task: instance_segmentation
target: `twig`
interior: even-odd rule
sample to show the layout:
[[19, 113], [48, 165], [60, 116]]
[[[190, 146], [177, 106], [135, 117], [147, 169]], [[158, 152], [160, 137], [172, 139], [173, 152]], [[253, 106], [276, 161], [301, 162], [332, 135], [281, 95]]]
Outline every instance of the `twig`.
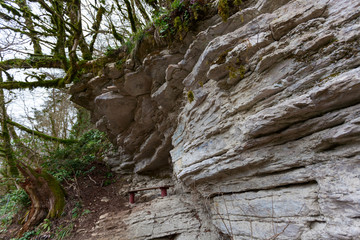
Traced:
[[250, 220], [250, 229], [251, 239], [253, 239], [253, 231], [252, 224], [252, 220]]
[[231, 233], [230, 231], [231, 236], [233, 236], [233, 232], [232, 227], [230, 216], [227, 205], [227, 203], [224, 197], [223, 198], [223, 199], [225, 207], [228, 220], [230, 229]]
[[[284, 227], [282, 231], [269, 238], [268, 240], [274, 240], [280, 235], [284, 233], [285, 231], [289, 226], [291, 222], [289, 221], [285, 227]], [[297, 214], [298, 215], [300, 214], [303, 209], [305, 205], [305, 203], [304, 203]], [[277, 229], [276, 230], [277, 232]]]
[[95, 183], [96, 184], [98, 183], [96, 181], [92, 179], [90, 175], [88, 175], [89, 179]]
[[[218, 206], [218, 204], [214, 203], [214, 206], [217, 214], [220, 218], [224, 226], [225, 227], [228, 234], [229, 235], [231, 234], [227, 225], [225, 222], [225, 219], [224, 218], [220, 213]], [[230, 236], [231, 238], [233, 237], [231, 236]]]
[[79, 188], [78, 182], [76, 177], [76, 173], [74, 176], [74, 180], [75, 184], [76, 185], [75, 190], [77, 194], [79, 199], [82, 200], [80, 190], [80, 186]]
[[279, 235], [283, 234], [290, 224], [290, 222], [288, 222], [288, 223], [281, 232], [280, 232], [276, 234], [270, 238], [268, 239], [271, 240], [275, 240]]
[[272, 204], [271, 215], [271, 219], [273, 234], [276, 234], [277, 232], [277, 228], [276, 226], [276, 230], [275, 232], [274, 217], [274, 206], [273, 195], [271, 196]]

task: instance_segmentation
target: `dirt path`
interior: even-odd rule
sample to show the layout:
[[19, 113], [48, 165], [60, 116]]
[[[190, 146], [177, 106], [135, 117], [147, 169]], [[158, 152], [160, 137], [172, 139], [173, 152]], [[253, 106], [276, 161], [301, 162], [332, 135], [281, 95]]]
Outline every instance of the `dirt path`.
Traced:
[[[78, 178], [73, 182], [68, 184], [67, 190], [72, 196], [67, 207], [67, 214], [66, 218], [60, 220], [57, 224], [58, 227], [65, 222], [77, 216], [71, 235], [68, 239], [73, 240], [83, 240], [91, 239], [101, 230], [94, 227], [100, 218], [110, 218], [109, 213], [115, 213], [124, 212], [125, 215], [129, 210], [127, 204], [128, 200], [126, 194], [120, 194], [119, 191], [124, 185], [124, 179], [110, 171], [103, 163], [95, 163], [88, 168], [95, 168], [89, 175]], [[78, 213], [76, 211], [79, 206], [81, 203], [81, 209]]]

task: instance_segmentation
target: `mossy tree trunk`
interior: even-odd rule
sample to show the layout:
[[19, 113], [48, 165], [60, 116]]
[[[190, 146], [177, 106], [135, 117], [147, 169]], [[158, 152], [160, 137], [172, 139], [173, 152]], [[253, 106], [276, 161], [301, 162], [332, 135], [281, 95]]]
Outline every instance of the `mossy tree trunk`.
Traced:
[[[6, 120], [6, 114], [7, 116], [6, 110], [4, 93], [3, 89], [0, 89], [0, 102], [1, 124], [1, 141], [2, 139], [1, 148], [2, 156], [7, 167], [7, 175], [11, 178], [16, 178], [20, 175], [16, 167], [16, 161], [11, 144], [11, 139], [9, 133], [8, 126]], [[0, 71], [0, 83], [4, 82], [3, 81], [2, 75], [2, 71]]]
[[15, 1], [22, 13], [22, 15], [25, 21], [25, 25], [28, 30], [28, 34], [27, 34], [30, 39], [34, 49], [34, 54], [40, 56], [42, 55], [42, 50], [41, 48], [39, 36], [36, 33], [36, 32], [32, 18], [31, 14], [30, 9], [26, 0], [17, 0]]
[[125, 3], [128, 15], [128, 20], [130, 21], [132, 32], [135, 33], [137, 32], [136, 21], [136, 19], [134, 15], [133, 16], [133, 11], [131, 6], [131, 2], [128, 0], [124, 0], [124, 4]]
[[20, 230], [17, 236], [20, 236], [24, 233], [40, 223], [46, 218], [49, 219], [60, 217], [63, 211], [65, 204], [65, 197], [66, 193], [58, 181], [51, 175], [45, 171], [41, 169], [35, 169], [35, 170], [28, 166], [23, 164], [18, 164], [17, 167], [25, 179], [20, 185], [26, 192], [29, 196], [31, 200], [31, 207], [28, 216], [26, 216], [26, 222]]

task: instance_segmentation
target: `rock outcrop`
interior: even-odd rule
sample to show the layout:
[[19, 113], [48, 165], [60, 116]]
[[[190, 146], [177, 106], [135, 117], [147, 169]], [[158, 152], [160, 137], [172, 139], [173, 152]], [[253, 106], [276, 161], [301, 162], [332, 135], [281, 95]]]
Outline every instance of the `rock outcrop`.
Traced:
[[[189, 190], [195, 189], [201, 194], [210, 210], [212, 222], [221, 233], [236, 239], [356, 239], [360, 236], [360, 70], [360, 2], [356, 0], [282, 1], [259, 0], [249, 1], [225, 23], [215, 16], [202, 23], [201, 31], [196, 34], [189, 33], [182, 44], [146, 55], [138, 65], [129, 59], [120, 70], [116, 70], [115, 64], [108, 64], [100, 76], [84, 77], [82, 82], [72, 87], [73, 100], [91, 110], [98, 128], [107, 132], [119, 149], [118, 161], [112, 161], [114, 170], [121, 171], [129, 169], [139, 174], [152, 173], [162, 168], [172, 170], [176, 182]], [[179, 236], [199, 228], [200, 222], [193, 221], [189, 230], [177, 230], [175, 225], [168, 234], [136, 235], [139, 239], [156, 239], [167, 236]], [[153, 224], [143, 219], [131, 225], [140, 228]], [[178, 237], [174, 239], [202, 239]], [[156, 230], [164, 233], [169, 230]]]
[[206, 220], [206, 216], [191, 200], [192, 196], [188, 195], [175, 195], [167, 197], [154, 199], [153, 201], [139, 204], [130, 211], [114, 213], [108, 213], [101, 216], [94, 229], [92, 229], [92, 239], [97, 240], [120, 240], [129, 239], [133, 240], [148, 239], [159, 239], [166, 240], [170, 239], [183, 240], [217, 240], [221, 238], [218, 232], [212, 224]]

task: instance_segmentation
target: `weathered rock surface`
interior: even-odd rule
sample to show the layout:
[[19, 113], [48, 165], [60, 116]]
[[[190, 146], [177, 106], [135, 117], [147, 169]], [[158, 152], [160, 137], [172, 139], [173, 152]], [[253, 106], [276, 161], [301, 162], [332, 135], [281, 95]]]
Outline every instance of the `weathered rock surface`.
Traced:
[[122, 240], [154, 239], [193, 240], [216, 240], [220, 239], [217, 229], [209, 222], [203, 220], [203, 213], [199, 210], [195, 204], [191, 203], [189, 195], [177, 195], [161, 198], [157, 198], [150, 202], [136, 204], [130, 211], [115, 213], [107, 213], [100, 217], [94, 228], [92, 235], [93, 239], [102, 240]]
[[[119, 145], [118, 163], [112, 159], [112, 165], [118, 170], [129, 168], [138, 173], [153, 173], [164, 167], [172, 170], [177, 181], [185, 187], [195, 188], [207, 201], [213, 224], [224, 234], [237, 239], [341, 239], [358, 239], [360, 235], [360, 53], [360, 2], [356, 0], [282, 1], [259, 0], [248, 1], [245, 8], [231, 16], [227, 22], [211, 20], [216, 25], [206, 26], [192, 39], [186, 39], [186, 44], [178, 48], [149, 54], [137, 68], [130, 64], [121, 76], [118, 71], [104, 71], [105, 75], [73, 87], [74, 100], [92, 110], [95, 122]], [[180, 203], [174, 204], [182, 213], [178, 215], [179, 226], [173, 223], [157, 225], [153, 220], [154, 213], [144, 215], [145, 209], [133, 216], [146, 216], [131, 223], [135, 235], [129, 239], [153, 239], [174, 234], [179, 239], [203, 239], [194, 237], [201, 223], [192, 220], [194, 212], [185, 210]], [[160, 218], [163, 224], [170, 218], [167, 214], [177, 210], [170, 208]], [[157, 208], [164, 203], [159, 200], [150, 204], [148, 208]], [[112, 91], [103, 94], [94, 84]], [[151, 229], [152, 234], [142, 233], [140, 229]], [[194, 101], [188, 101], [187, 94], [194, 94]], [[178, 50], [188, 47], [186, 52]]]

